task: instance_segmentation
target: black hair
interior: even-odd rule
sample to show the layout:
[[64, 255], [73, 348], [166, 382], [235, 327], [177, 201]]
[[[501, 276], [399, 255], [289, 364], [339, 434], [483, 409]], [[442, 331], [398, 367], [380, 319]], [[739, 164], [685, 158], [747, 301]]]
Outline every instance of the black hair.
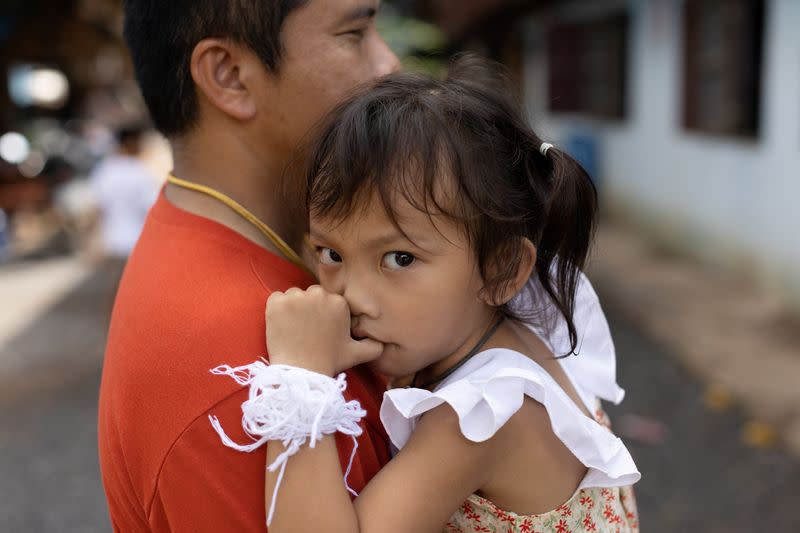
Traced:
[[291, 11], [304, 4], [308, 0], [124, 0], [125, 16], [124, 33], [140, 88], [156, 128], [168, 137], [177, 136], [188, 132], [196, 122], [198, 113], [198, 101], [190, 71], [191, 56], [197, 43], [206, 38], [224, 38], [245, 45], [254, 51], [268, 69], [277, 71], [282, 52], [281, 31], [284, 20]]
[[[307, 176], [307, 205], [311, 215], [344, 219], [375, 193], [401, 232], [392, 204], [399, 194], [425, 213], [439, 212], [456, 220], [464, 229], [487, 289], [498, 294], [513, 280], [526, 251], [522, 237], [529, 239], [537, 248], [535, 269], [545, 293], [567, 321], [572, 354], [577, 348], [578, 338], [573, 318], [576, 289], [593, 237], [597, 207], [596, 189], [583, 167], [565, 153], [554, 148], [541, 152], [542, 141], [528, 126], [498, 66], [464, 55], [456, 61], [443, 81], [404, 72], [388, 76], [336, 107], [313, 145]], [[456, 193], [443, 198], [440, 177], [452, 176]], [[524, 318], [507, 303], [498, 308], [498, 312], [516, 321]]]
[[118, 144], [123, 145], [132, 141], [140, 141], [147, 129], [143, 126], [137, 125], [128, 125], [119, 128], [115, 133], [115, 137]]

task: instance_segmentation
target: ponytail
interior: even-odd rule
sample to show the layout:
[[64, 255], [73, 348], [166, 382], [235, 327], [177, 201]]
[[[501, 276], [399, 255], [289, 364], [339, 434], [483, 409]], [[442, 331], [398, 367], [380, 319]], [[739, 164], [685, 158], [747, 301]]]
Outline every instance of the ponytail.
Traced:
[[[545, 213], [540, 240], [537, 247], [536, 271], [542, 286], [566, 321], [570, 343], [570, 352], [559, 357], [578, 353], [578, 337], [573, 318], [577, 286], [589, 252], [596, 225], [596, 217], [598, 205], [596, 189], [590, 177], [581, 165], [567, 154], [543, 142], [529, 157], [537, 159], [535, 166], [550, 177], [545, 204]], [[532, 187], [540, 188], [542, 184], [531, 182]], [[536, 175], [529, 172], [529, 179], [534, 180]]]

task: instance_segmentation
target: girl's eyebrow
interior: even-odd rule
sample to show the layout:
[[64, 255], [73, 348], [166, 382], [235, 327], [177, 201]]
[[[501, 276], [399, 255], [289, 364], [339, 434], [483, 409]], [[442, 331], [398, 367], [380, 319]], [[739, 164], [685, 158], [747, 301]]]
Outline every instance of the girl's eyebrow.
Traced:
[[324, 241], [327, 240], [325, 235], [322, 235], [312, 230], [310, 230], [308, 234], [308, 238], [320, 241]]
[[[365, 248], [381, 248], [391, 244], [400, 242], [404, 244], [408, 243], [422, 250], [426, 249], [422, 246], [421, 246], [419, 241], [425, 241], [425, 239], [417, 239], [413, 240], [397, 230], [393, 230], [369, 239], [360, 244]], [[328, 240], [325, 236], [313, 231], [309, 232], [309, 238], [324, 242]]]
[[396, 230], [371, 238], [363, 243], [365, 247], [372, 248], [379, 248], [398, 241], [413, 242], [402, 234]]

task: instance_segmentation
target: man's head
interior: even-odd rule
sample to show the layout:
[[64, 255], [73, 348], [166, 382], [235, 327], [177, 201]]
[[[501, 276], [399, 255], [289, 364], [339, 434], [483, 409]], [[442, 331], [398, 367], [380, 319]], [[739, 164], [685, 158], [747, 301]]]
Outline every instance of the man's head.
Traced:
[[133, 156], [137, 156], [141, 151], [142, 146], [141, 145], [144, 134], [144, 128], [137, 126], [127, 126], [119, 129], [116, 133], [116, 138], [119, 152], [126, 155]]
[[248, 139], [282, 151], [293, 149], [310, 127], [354, 86], [396, 69], [398, 61], [376, 32], [373, 22], [378, 0], [132, 0], [125, 0], [125, 34], [142, 91], [156, 127], [167, 136], [173, 138], [185, 136], [209, 120], [218, 128], [222, 125], [243, 125]]

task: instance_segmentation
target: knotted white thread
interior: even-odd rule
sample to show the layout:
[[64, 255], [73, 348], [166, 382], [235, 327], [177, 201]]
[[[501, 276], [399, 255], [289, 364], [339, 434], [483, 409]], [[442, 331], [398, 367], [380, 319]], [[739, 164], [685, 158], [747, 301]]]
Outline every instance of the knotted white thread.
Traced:
[[293, 455], [307, 442], [312, 449], [324, 435], [340, 432], [353, 437], [354, 445], [344, 477], [345, 486], [352, 495], [358, 495], [347, 483], [358, 445], [357, 437], [363, 432], [359, 422], [366, 414], [357, 400], [345, 401], [343, 393], [347, 386], [344, 372], [334, 378], [304, 369], [280, 364], [271, 365], [263, 361], [257, 361], [248, 365], [233, 367], [222, 365], [211, 370], [212, 374], [229, 376], [241, 385], [250, 387], [247, 401], [242, 403], [242, 427], [254, 442], [245, 445], [239, 444], [230, 439], [224, 431], [217, 417], [209, 414], [209, 420], [225, 445], [242, 452], [251, 452], [269, 441], [281, 441], [285, 449], [267, 468], [271, 473], [280, 468], [267, 519], [267, 526], [272, 522], [278, 490], [282, 481], [288, 459]]

